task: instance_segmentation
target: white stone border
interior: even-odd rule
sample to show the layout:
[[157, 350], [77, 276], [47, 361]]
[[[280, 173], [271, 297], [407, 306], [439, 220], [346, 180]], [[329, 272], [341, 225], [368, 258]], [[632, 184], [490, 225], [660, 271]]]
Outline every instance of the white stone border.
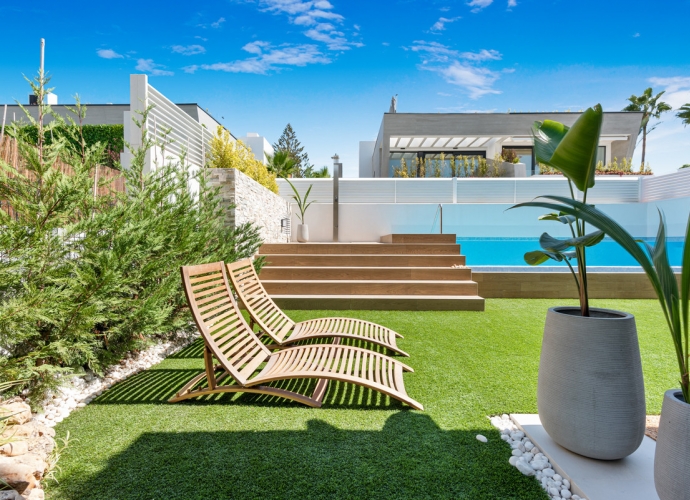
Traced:
[[121, 362], [106, 368], [104, 377], [99, 377], [90, 372], [80, 376], [73, 376], [55, 393], [49, 393], [48, 397], [42, 402], [43, 412], [34, 415], [34, 419], [47, 426], [52, 427], [63, 420], [74, 410], [85, 406], [115, 384], [133, 375], [149, 368], [161, 362], [168, 356], [177, 352], [191, 344], [199, 335], [180, 337], [172, 341], [164, 342], [150, 347], [136, 354], [129, 352]]
[[507, 414], [490, 417], [491, 424], [501, 431], [501, 439], [505, 441], [511, 446], [512, 452], [509, 463], [517, 468], [523, 474], [529, 476], [535, 476], [552, 500], [585, 500], [576, 494], [572, 494], [570, 482], [555, 472], [546, 456], [526, 437], [524, 432], [519, 429]]

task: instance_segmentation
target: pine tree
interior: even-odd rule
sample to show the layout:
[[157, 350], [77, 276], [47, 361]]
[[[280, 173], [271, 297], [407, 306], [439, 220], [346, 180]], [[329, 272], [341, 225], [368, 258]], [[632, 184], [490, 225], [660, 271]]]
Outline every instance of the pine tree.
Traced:
[[276, 152], [280, 151], [289, 153], [295, 160], [295, 164], [293, 172], [295, 177], [303, 177], [303, 171], [310, 166], [308, 156], [300, 142], [297, 138], [295, 133], [290, 123], [288, 123], [278, 141], [272, 146]]

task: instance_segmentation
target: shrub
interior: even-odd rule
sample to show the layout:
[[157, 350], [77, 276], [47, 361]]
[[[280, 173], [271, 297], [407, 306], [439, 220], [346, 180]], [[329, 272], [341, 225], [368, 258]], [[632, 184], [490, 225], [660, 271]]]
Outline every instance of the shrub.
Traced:
[[[144, 173], [146, 151], [154, 145], [142, 126], [142, 147], [132, 151], [134, 157], [131, 168], [124, 172], [127, 192], [94, 198], [90, 173], [102, 156], [104, 145], [75, 148], [73, 142], [60, 137], [47, 144], [44, 139], [61, 122], [57, 119], [44, 127], [40, 121], [33, 123], [39, 132], [34, 145], [14, 129], [10, 131], [17, 137], [20, 156], [30, 175], [22, 175], [0, 160], [0, 197], [14, 207], [16, 218], [0, 212], [0, 381], [29, 379], [24, 385], [35, 402], [58, 381], [59, 375], [83, 366], [97, 371], [122, 357], [125, 352], [145, 346], [156, 339], [194, 330], [186, 307], [179, 274], [180, 265], [236, 259], [253, 255], [260, 243], [256, 227], [246, 224], [234, 230], [225, 229], [217, 191], [209, 188], [202, 173], [196, 176], [200, 187], [197, 195], [189, 191], [190, 172], [180, 163], [165, 163], [149, 175]], [[52, 166], [58, 157], [73, 168], [73, 175], [65, 175]], [[41, 103], [46, 79], [32, 85]], [[141, 124], [146, 122], [148, 110], [141, 117]]]
[[[50, 134], [44, 136], [45, 143], [50, 145], [54, 140], [66, 140], [71, 143], [74, 148], [79, 148], [80, 144], [76, 132], [81, 132], [87, 147], [95, 146], [99, 143], [104, 146], [100, 163], [115, 168], [119, 168], [119, 155], [124, 149], [124, 125], [88, 125], [66, 124], [62, 123], [52, 128]], [[30, 124], [19, 127], [18, 132], [24, 140], [36, 146], [39, 131], [36, 125]], [[82, 110], [86, 112], [86, 107], [80, 106]]]
[[239, 140], [233, 141], [228, 131], [221, 126], [218, 126], [216, 133], [211, 142], [211, 146], [209, 166], [212, 168], [234, 168], [242, 172], [263, 186], [275, 193], [279, 191], [276, 181], [276, 174], [269, 172], [266, 166], [261, 162], [255, 159], [250, 148]]

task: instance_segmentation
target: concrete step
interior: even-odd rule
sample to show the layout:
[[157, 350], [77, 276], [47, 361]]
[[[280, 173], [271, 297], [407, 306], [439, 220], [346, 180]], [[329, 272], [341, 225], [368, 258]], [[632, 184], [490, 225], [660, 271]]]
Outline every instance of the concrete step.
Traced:
[[477, 296], [441, 296], [437, 295], [429, 296], [401, 295], [271, 295], [272, 299], [283, 309], [291, 310], [402, 310], [425, 311], [484, 311], [484, 298]]
[[370, 243], [281, 243], [264, 244], [259, 248], [259, 253], [264, 255], [287, 254], [351, 254], [355, 255], [362, 254], [401, 254], [450, 255], [460, 255], [460, 246], [454, 242], [448, 243], [418, 243], [396, 244]]
[[472, 269], [456, 269], [445, 267], [324, 267], [263, 266], [259, 277], [263, 280], [428, 280], [447, 281], [472, 280]]
[[440, 296], [475, 296], [479, 293], [477, 283], [473, 281], [421, 281], [399, 280], [376, 281], [368, 280], [268, 280], [262, 279], [262, 283], [270, 295], [361, 295], [398, 295], [421, 296], [435, 295]]
[[410, 244], [411, 243], [448, 243], [452, 244], [456, 243], [457, 236], [454, 234], [390, 234], [388, 235], [381, 236], [380, 241], [382, 243]]
[[452, 265], [465, 265], [465, 256], [459, 255], [344, 255], [333, 254], [329, 255], [292, 254], [272, 254], [266, 256], [267, 265], [277, 266], [340, 267], [446, 267], [450, 269]]

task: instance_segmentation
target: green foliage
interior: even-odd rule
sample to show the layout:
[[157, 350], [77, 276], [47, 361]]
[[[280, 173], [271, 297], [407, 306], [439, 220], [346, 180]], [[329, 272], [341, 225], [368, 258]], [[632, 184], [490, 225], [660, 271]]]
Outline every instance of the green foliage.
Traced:
[[293, 198], [298, 207], [299, 212], [298, 217], [302, 224], [304, 224], [304, 219], [307, 208], [315, 201], [308, 202], [307, 204], [307, 200], [313, 185], [310, 185], [305, 194], [303, 199], [297, 190], [294, 186], [290, 181], [286, 179], [286, 180], [292, 189], [294, 193]]
[[[104, 146], [101, 164], [112, 167], [119, 168], [119, 155], [124, 149], [124, 125], [90, 125], [64, 124], [52, 128], [52, 133], [44, 137], [45, 143], [50, 144], [56, 140], [66, 140], [71, 143], [73, 148], [80, 148], [79, 134], [81, 129], [86, 146], [90, 147], [95, 146], [99, 143]], [[20, 127], [18, 133], [26, 142], [36, 145], [39, 131], [37, 125], [26, 125]], [[85, 112], [88, 107], [80, 106]]]
[[278, 151], [273, 155], [267, 155], [267, 164], [266, 166], [269, 172], [281, 178], [286, 178], [291, 176], [295, 168], [296, 162], [294, 158], [286, 151]]
[[290, 123], [288, 123], [284, 129], [279, 139], [273, 146], [275, 153], [284, 152], [289, 154], [294, 159], [295, 163], [292, 171], [293, 177], [305, 177], [303, 174], [305, 169], [310, 167], [308, 155], [298, 139]]
[[690, 125], [690, 103], [687, 103], [680, 107], [676, 116], [681, 119], [684, 125], [684, 126], [689, 125]]
[[209, 156], [209, 167], [214, 168], [233, 168], [238, 170], [276, 194], [280, 191], [276, 182], [276, 174], [270, 171], [266, 165], [256, 159], [253, 154], [250, 147], [246, 146], [241, 140], [233, 140], [228, 130], [219, 125], [217, 128], [216, 134], [211, 141], [211, 150]]
[[327, 166], [324, 166], [320, 169], [316, 170], [315, 171], [313, 165], [311, 165], [304, 169], [302, 173], [302, 177], [307, 178], [330, 178], [330, 173]]
[[650, 86], [640, 96], [632, 95], [627, 99], [630, 103], [622, 111], [635, 111], [643, 113], [640, 129], [643, 135], [642, 142], [642, 146], [641, 165], [645, 166], [646, 148], [646, 143], [647, 135], [653, 131], [658, 124], [656, 124], [650, 128], [649, 123], [651, 118], [659, 119], [663, 113], [671, 111], [672, 107], [668, 104], [659, 100], [665, 92], [665, 90], [653, 96], [653, 91]]
[[[193, 331], [179, 277], [180, 265], [241, 258], [252, 255], [260, 243], [257, 229], [246, 224], [231, 232], [224, 227], [219, 197], [206, 183], [203, 173], [193, 175], [179, 163], [162, 165], [151, 173], [144, 173], [146, 152], [155, 144], [142, 125], [142, 148], [133, 149], [132, 167], [124, 172], [127, 192], [95, 198], [91, 173], [102, 157], [103, 143], [88, 148], [83, 141], [77, 148], [68, 137], [56, 138], [50, 144], [43, 140], [54, 128], [65, 124], [57, 117], [44, 127], [41, 120], [34, 123], [38, 130], [37, 142], [30, 142], [18, 133], [18, 150], [30, 175], [19, 174], [11, 166], [0, 161], [0, 199], [7, 201], [19, 215], [12, 217], [0, 211], [0, 319], [0, 343], [4, 354], [0, 358], [0, 381], [25, 379], [34, 402], [64, 374], [84, 365], [98, 372], [130, 350], [140, 348], [157, 338]], [[74, 175], [65, 175], [52, 166], [58, 157], [73, 168]], [[39, 78], [32, 86], [41, 104], [47, 80]], [[200, 183], [197, 196], [188, 189], [192, 176]], [[84, 110], [77, 103], [76, 116], [83, 116]], [[145, 125], [148, 109], [138, 122]], [[40, 104], [40, 116], [50, 110]]]
[[[572, 198], [575, 198], [573, 185], [582, 192], [582, 199], [586, 202], [588, 189], [595, 185], [596, 155], [603, 118], [602, 108], [598, 104], [592, 108], [588, 108], [570, 128], [561, 123], [549, 120], [535, 122], [533, 126], [534, 148], [536, 159], [540, 164], [559, 171], [567, 178]], [[566, 263], [577, 285], [582, 316], [589, 316], [589, 302], [587, 285], [586, 248], [597, 244], [605, 237], [602, 231], [586, 234], [584, 221], [578, 218], [579, 215], [561, 211], [540, 216], [540, 220], [556, 221], [568, 226], [573, 238], [560, 240], [551, 236], [547, 233], [543, 233], [540, 239], [541, 250], [527, 252], [524, 256], [525, 262], [530, 265], [539, 265], [550, 260]], [[570, 262], [574, 258], [577, 262], [577, 274]], [[523, 203], [511, 207], [529, 206]]]

